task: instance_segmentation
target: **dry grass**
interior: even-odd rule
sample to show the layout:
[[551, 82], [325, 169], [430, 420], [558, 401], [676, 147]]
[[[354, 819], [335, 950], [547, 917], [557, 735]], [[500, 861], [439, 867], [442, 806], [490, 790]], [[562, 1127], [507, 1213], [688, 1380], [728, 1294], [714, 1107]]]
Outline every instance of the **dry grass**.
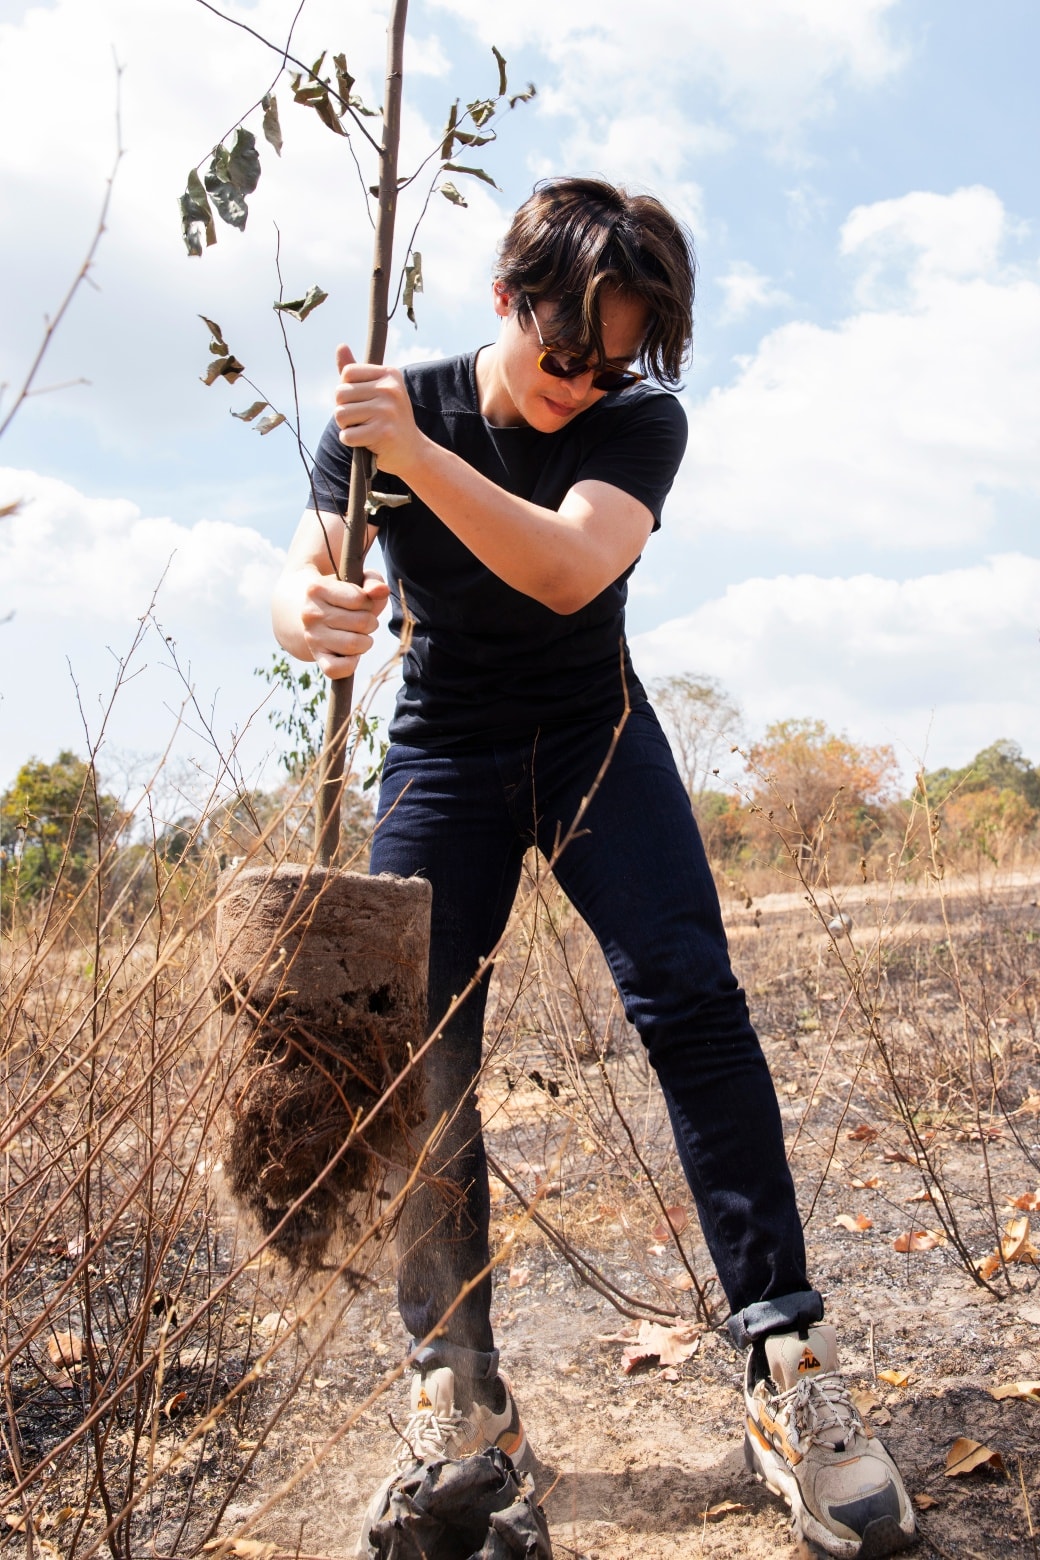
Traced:
[[[213, 923], [222, 841], [199, 837], [175, 864], [153, 847], [137, 855], [130, 894], [125, 859], [104, 854], [86, 886], [18, 915], [3, 933], [2, 1148], [2, 1483], [6, 1547], [45, 1557], [191, 1555], [226, 1526], [223, 1514], [367, 1281], [402, 1189], [343, 1231], [327, 1267], [270, 1307], [278, 1220], [261, 1233], [234, 1214], [221, 1173], [231, 1101], [239, 1096], [249, 1049], [216, 1004]], [[935, 1231], [973, 1280], [1005, 1295], [1036, 1281], [1029, 1241], [1008, 1244], [1007, 1188], [1040, 1181], [1040, 937], [1035, 882], [989, 877], [951, 883], [941, 861], [848, 889], [827, 885], [823, 853], [808, 876], [796, 855], [775, 896], [735, 900], [727, 909], [736, 959], [781, 1088], [790, 1151], [809, 1190], [810, 1245], [831, 1191], [854, 1172], [859, 1145], [877, 1141], [917, 1170], [932, 1199], [914, 1222]], [[659, 1096], [587, 932], [544, 871], [528, 879], [497, 962], [482, 1099], [494, 1167], [496, 1263], [516, 1269], [546, 1242], [626, 1317], [720, 1321], [724, 1307], [694, 1225], [669, 1211], [687, 1203]], [[325, 1423], [307, 1466], [318, 1466], [405, 1364], [399, 1352]], [[301, 855], [298, 805], [255, 836], [255, 849], [270, 863]], [[261, 1513], [288, 1505], [304, 1471], [297, 1467], [272, 1489]], [[966, 1178], [953, 1166], [962, 1144], [973, 1144], [979, 1173]], [[839, 907], [853, 918], [850, 930], [824, 930]]]

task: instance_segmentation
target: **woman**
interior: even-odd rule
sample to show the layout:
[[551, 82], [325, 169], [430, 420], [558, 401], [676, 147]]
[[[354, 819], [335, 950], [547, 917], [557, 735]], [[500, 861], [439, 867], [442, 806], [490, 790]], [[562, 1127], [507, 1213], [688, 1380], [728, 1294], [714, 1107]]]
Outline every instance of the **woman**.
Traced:
[[[336, 678], [354, 671], [389, 596], [397, 632], [407, 611], [413, 625], [382, 783], [370, 870], [426, 875], [434, 886], [429, 1012], [436, 1023], [493, 949], [509, 915], [525, 850], [536, 844], [597, 938], [664, 1091], [679, 1154], [730, 1309], [729, 1333], [748, 1353], [745, 1432], [750, 1466], [789, 1501], [804, 1532], [836, 1556], [884, 1555], [910, 1541], [914, 1520], [895, 1465], [864, 1429], [837, 1374], [835, 1341], [810, 1282], [773, 1085], [728, 958], [719, 905], [688, 800], [661, 730], [632, 667], [623, 629], [627, 579], [655, 528], [686, 445], [685, 414], [666, 386], [676, 386], [691, 341], [694, 263], [689, 236], [660, 203], [591, 179], [561, 179], [542, 184], [516, 214], [502, 244], [491, 294], [499, 339], [475, 353], [403, 371], [358, 363], [341, 347], [334, 416], [318, 448], [312, 500], [292, 544], [273, 610], [281, 645]], [[455, 1456], [495, 1443], [518, 1459], [527, 1447], [511, 1388], [500, 1374], [489, 1315], [487, 1170], [475, 1097], [489, 969], [428, 1053], [425, 1079], [428, 1120], [449, 1119], [429, 1182], [410, 1196], [399, 1231], [399, 1306], [414, 1341], [441, 1334], [414, 1354], [412, 1449]], [[353, 447], [376, 453], [381, 486], [410, 498], [377, 514], [390, 588], [374, 573], [358, 589], [335, 579]], [[579, 829], [566, 836], [591, 791]]]

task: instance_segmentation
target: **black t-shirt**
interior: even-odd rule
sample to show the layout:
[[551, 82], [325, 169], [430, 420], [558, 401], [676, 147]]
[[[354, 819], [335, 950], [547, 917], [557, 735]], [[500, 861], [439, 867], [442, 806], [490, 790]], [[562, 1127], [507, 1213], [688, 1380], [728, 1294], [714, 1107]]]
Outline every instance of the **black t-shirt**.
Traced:
[[[499, 580], [417, 497], [403, 506], [381, 508], [376, 516], [392, 597], [391, 630], [400, 636], [406, 610], [414, 622], [390, 737], [426, 748], [461, 748], [532, 736], [540, 727], [617, 718], [623, 710], [626, 687], [631, 704], [646, 698], [632, 669], [623, 627], [629, 570], [576, 613], [561, 615]], [[418, 428], [501, 487], [526, 500], [555, 511], [576, 482], [595, 478], [638, 498], [653, 514], [655, 530], [687, 442], [686, 416], [674, 396], [643, 384], [608, 395], [555, 434], [526, 427], [494, 427], [480, 413], [475, 375], [476, 353], [403, 370]], [[345, 514], [351, 453], [330, 421], [318, 446], [309, 507]], [[380, 472], [374, 485], [383, 492], [408, 493], [401, 479]]]

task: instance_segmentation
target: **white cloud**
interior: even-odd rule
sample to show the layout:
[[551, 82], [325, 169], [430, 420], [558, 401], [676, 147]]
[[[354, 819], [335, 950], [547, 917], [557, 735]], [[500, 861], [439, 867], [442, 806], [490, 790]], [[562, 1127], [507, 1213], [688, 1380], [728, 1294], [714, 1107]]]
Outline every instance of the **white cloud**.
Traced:
[[686, 671], [713, 674], [739, 699], [754, 729], [787, 717], [816, 717], [864, 742], [894, 742], [909, 767], [928, 745], [948, 763], [963, 762], [999, 736], [1019, 741], [1026, 752], [1040, 759], [1040, 705], [1035, 697], [1040, 664], [1040, 558], [1007, 553], [966, 568], [901, 581], [865, 574], [840, 579], [808, 574], [746, 579], [684, 617], [676, 618], [634, 639], [636, 665], [644, 678]]
[[[0, 640], [6, 671], [2, 708], [6, 764], [13, 768], [31, 754], [49, 758], [63, 746], [83, 751], [105, 726], [107, 745], [135, 753], [162, 753], [171, 739], [190, 686], [214, 729], [216, 748], [190, 708], [175, 747], [210, 774], [245, 729], [242, 762], [257, 768], [274, 745], [266, 717], [254, 715], [266, 694], [252, 668], [268, 660], [272, 646], [267, 602], [283, 554], [251, 529], [203, 519], [190, 528], [142, 512], [124, 499], [90, 497], [65, 484], [29, 471], [0, 468], [0, 504], [22, 497], [24, 508], [0, 525], [0, 614], [14, 612], [0, 628]], [[121, 677], [119, 668], [138, 634], [141, 640], [107, 718], [104, 712]], [[140, 624], [156, 594], [154, 621]]]
[[854, 208], [840, 230], [840, 252], [856, 258], [862, 268], [857, 283], [857, 296], [867, 305], [888, 301], [884, 280], [901, 282], [903, 296], [926, 303], [928, 289], [941, 278], [964, 279], [985, 275], [995, 270], [1009, 226], [1004, 207], [995, 192], [982, 186], [964, 187], [947, 196], [928, 191], [915, 191], [904, 196]]
[[690, 409], [690, 449], [672, 500], [671, 519], [705, 535], [718, 530], [768, 534], [793, 546], [858, 544], [902, 548], [961, 544], [986, 538], [1000, 493], [1040, 495], [1040, 449], [1036, 437], [1036, 408], [1040, 403], [1040, 283], [1036, 276], [999, 268], [995, 249], [1006, 226], [999, 200], [989, 191], [970, 190], [947, 196], [915, 196], [856, 211], [845, 230], [846, 253], [870, 270], [879, 244], [907, 257], [899, 300], [890, 306], [860, 310], [832, 328], [792, 321], [767, 335], [753, 355], [741, 361], [737, 378]]
[[161, 586], [161, 615], [177, 632], [201, 633], [212, 643], [236, 644], [244, 628], [266, 619], [267, 602], [285, 554], [250, 527], [202, 519], [189, 528], [164, 517], [146, 516], [128, 500], [88, 497], [65, 483], [30, 472], [0, 468], [0, 504], [23, 499], [23, 507], [0, 528], [0, 574], [5, 594], [19, 613], [72, 621], [80, 632], [90, 623], [131, 625], [146, 611], [153, 594]]
[[719, 316], [720, 321], [734, 321], [744, 318], [752, 309], [777, 306], [790, 302], [789, 296], [781, 289], [773, 285], [769, 277], [761, 273], [750, 262], [734, 261], [728, 272], [717, 279], [724, 296], [724, 304]]
[[[107, 748], [133, 754], [163, 753], [178, 727], [174, 750], [212, 776], [237, 743], [239, 767], [270, 784], [277, 778], [277, 741], [263, 707], [270, 691], [253, 669], [267, 664], [276, 648], [268, 616], [271, 590], [286, 555], [252, 528], [203, 518], [190, 527], [143, 513], [136, 504], [120, 498], [90, 496], [34, 472], [0, 467], [0, 505], [22, 498], [21, 510], [0, 523], [0, 619], [0, 648], [6, 672], [0, 714], [3, 726], [1, 784], [30, 753], [51, 758], [62, 746], [85, 752], [84, 721], [92, 740], [105, 725]], [[363, 671], [371, 676], [391, 653], [392, 642], [383, 629]], [[119, 669], [138, 633], [142, 642], [122, 678]], [[379, 697], [378, 710], [384, 718], [392, 701], [392, 686]], [[119, 679], [123, 681], [108, 717], [103, 714]], [[190, 688], [202, 715], [191, 704], [179, 719]], [[142, 626], [154, 597], [154, 614]]]
[[533, 46], [544, 52], [557, 70], [553, 107], [568, 106], [591, 133], [605, 137], [615, 116], [642, 112], [651, 95], [655, 113], [666, 118], [675, 105], [691, 127], [712, 118], [710, 105], [719, 101], [742, 126], [765, 132], [776, 144], [791, 144], [806, 121], [826, 111], [837, 82], [872, 87], [899, 69], [905, 57], [886, 24], [898, 0], [893, 0], [730, 0], [651, 0], [637, 7], [625, 0], [530, 0], [523, 6], [491, 8], [482, 0], [438, 0], [441, 7], [461, 17], [483, 38], [507, 50]]

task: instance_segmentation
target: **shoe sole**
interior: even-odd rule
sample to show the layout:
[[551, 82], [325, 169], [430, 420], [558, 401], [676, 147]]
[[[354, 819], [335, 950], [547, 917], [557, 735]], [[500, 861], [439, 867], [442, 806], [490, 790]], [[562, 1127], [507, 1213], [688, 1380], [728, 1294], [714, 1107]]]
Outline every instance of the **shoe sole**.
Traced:
[[744, 1452], [746, 1466], [756, 1479], [787, 1504], [792, 1512], [792, 1520], [797, 1536], [839, 1560], [880, 1560], [907, 1548], [915, 1541], [916, 1533], [907, 1534], [894, 1518], [884, 1517], [869, 1523], [858, 1544], [828, 1531], [812, 1515], [805, 1506], [797, 1483], [776, 1460], [767, 1469], [749, 1433], [745, 1431]]

